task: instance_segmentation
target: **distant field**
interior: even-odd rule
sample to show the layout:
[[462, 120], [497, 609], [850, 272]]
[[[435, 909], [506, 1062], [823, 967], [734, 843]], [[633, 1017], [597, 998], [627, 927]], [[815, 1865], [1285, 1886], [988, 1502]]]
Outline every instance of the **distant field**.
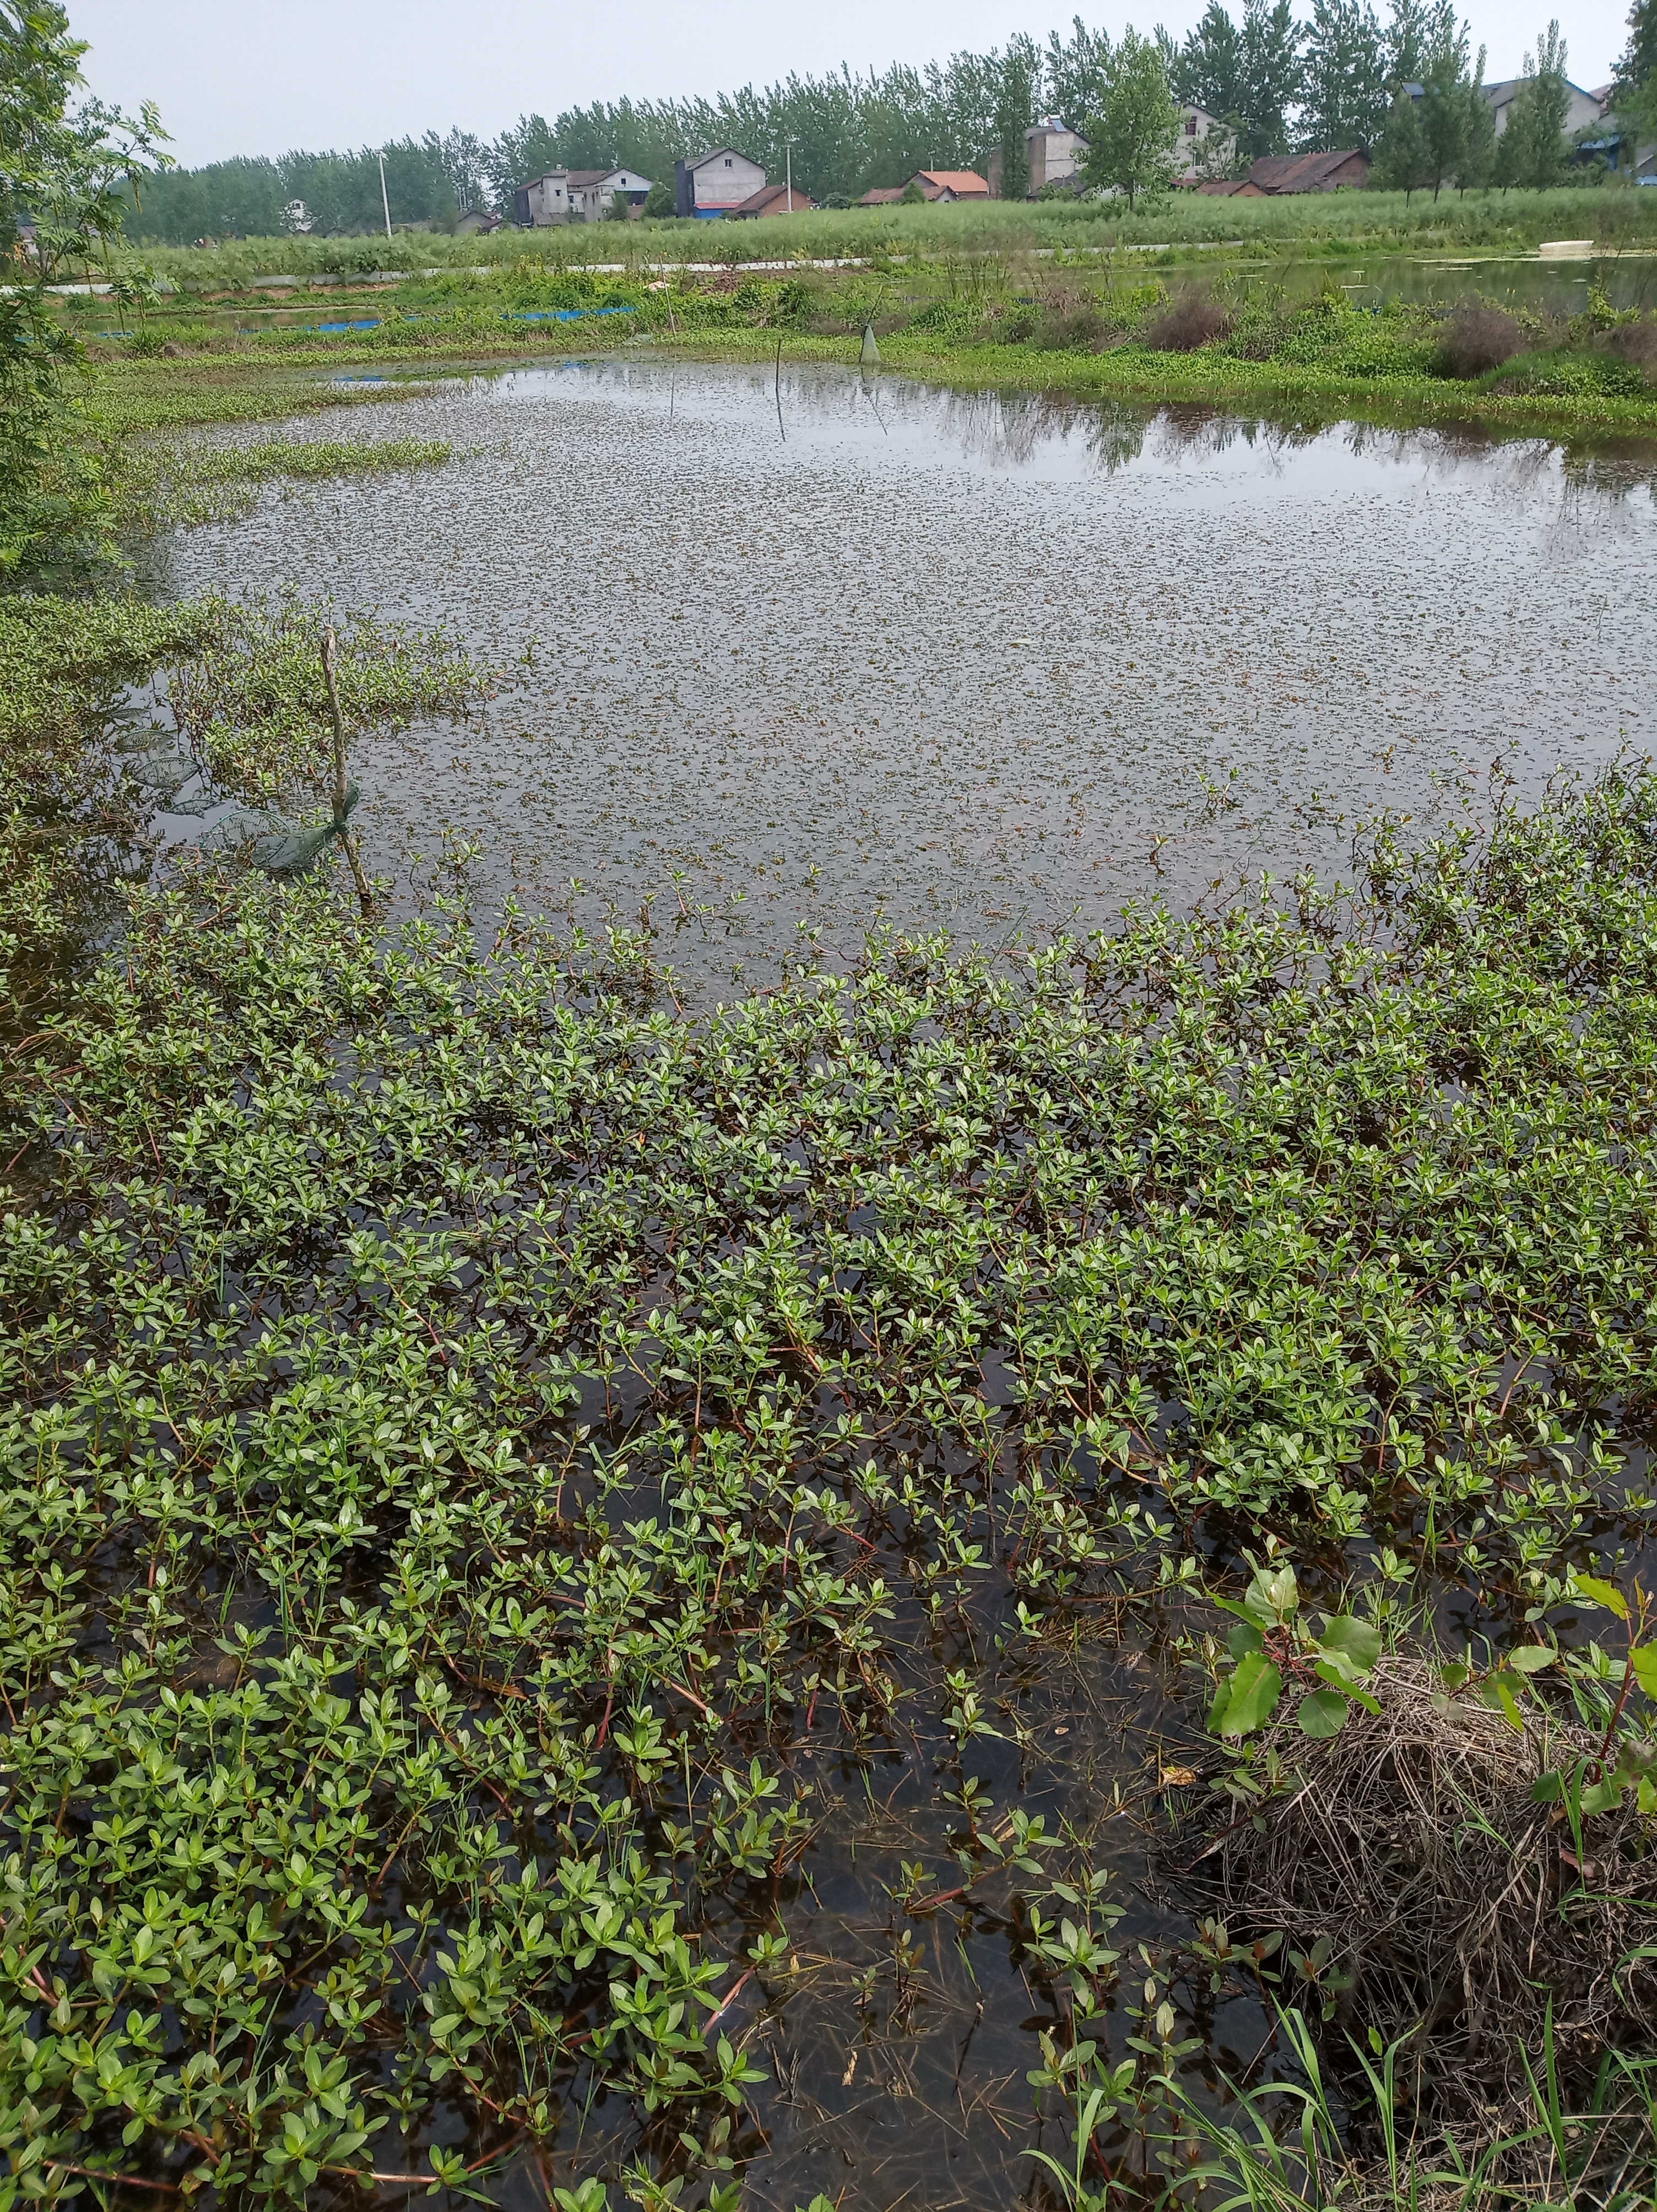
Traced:
[[1337, 253], [1348, 247], [1528, 249], [1549, 237], [1589, 237], [1602, 246], [1657, 250], [1657, 194], [1629, 188], [1571, 188], [1546, 192], [1483, 191], [1461, 197], [1366, 191], [1242, 201], [1180, 193], [1155, 209], [1131, 216], [1111, 202], [1002, 203], [816, 212], [749, 222], [664, 221], [451, 237], [438, 233], [400, 234], [392, 239], [288, 237], [225, 242], [208, 250], [172, 247], [137, 239], [124, 249], [124, 262], [145, 264], [167, 280], [207, 289], [242, 285], [258, 275], [363, 274], [373, 269], [497, 265], [527, 258], [556, 264], [702, 258], [740, 262], [793, 256], [883, 258], [966, 253], [1205, 248], [1222, 244]]

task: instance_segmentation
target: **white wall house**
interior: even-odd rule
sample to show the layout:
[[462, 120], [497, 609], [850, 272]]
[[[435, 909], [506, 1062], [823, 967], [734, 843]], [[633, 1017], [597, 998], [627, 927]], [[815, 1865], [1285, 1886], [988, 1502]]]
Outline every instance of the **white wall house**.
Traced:
[[[1034, 197], [1048, 185], [1075, 185], [1089, 143], [1056, 115], [1042, 118], [1026, 132], [1029, 195]], [[999, 185], [999, 176], [991, 174], [992, 187]]]
[[613, 201], [619, 196], [633, 204], [641, 204], [651, 188], [651, 180], [624, 167], [600, 171], [570, 170], [565, 182], [570, 221], [600, 221], [610, 212]]
[[675, 211], [678, 216], [712, 216], [727, 215], [763, 187], [767, 180], [765, 168], [734, 149], [719, 148], [675, 165]]
[[1176, 179], [1200, 174], [1205, 167], [1205, 155], [1210, 150], [1206, 144], [1212, 133], [1221, 132], [1228, 143], [1234, 136], [1221, 120], [1197, 106], [1188, 104], [1180, 108], [1180, 135], [1175, 144]]
[[[1026, 131], [1029, 197], [1034, 197], [1048, 185], [1077, 186], [1088, 148], [1087, 138], [1053, 114], [1040, 120]], [[1226, 131], [1218, 119], [1198, 107], [1186, 104], [1180, 111], [1180, 135], [1176, 146], [1175, 177], [1187, 177], [1203, 172], [1205, 144], [1211, 132]], [[988, 171], [991, 191], [1000, 197], [1001, 166], [998, 149], [989, 155]]]
[[618, 194], [638, 204], [650, 190], [651, 180], [621, 167], [606, 170], [555, 169], [519, 188], [515, 195], [517, 221], [521, 226], [539, 227], [602, 220]]
[[[1605, 110], [1605, 95], [1588, 91], [1567, 81], [1568, 107], [1563, 128], [1568, 137], [1599, 122]], [[1521, 78], [1485, 85], [1484, 91], [1492, 106], [1496, 136], [1500, 137], [1505, 132], [1514, 102], [1531, 80]]]
[[560, 169], [543, 175], [516, 189], [515, 195], [515, 214], [519, 225], [526, 227], [540, 227], [567, 222], [569, 213], [567, 192], [568, 170]]

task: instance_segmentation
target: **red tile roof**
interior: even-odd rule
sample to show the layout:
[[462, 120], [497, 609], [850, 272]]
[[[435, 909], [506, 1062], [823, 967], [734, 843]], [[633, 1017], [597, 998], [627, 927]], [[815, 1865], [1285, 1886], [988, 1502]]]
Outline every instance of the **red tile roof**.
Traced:
[[817, 204], [800, 186], [792, 187], [792, 210], [789, 204], [789, 189], [786, 183], [768, 184], [729, 210], [733, 215], [752, 217], [813, 210]]
[[923, 170], [917, 173], [922, 179], [940, 188], [953, 191], [959, 197], [989, 196], [990, 189], [987, 180], [978, 173], [970, 171]]
[[1295, 192], [1325, 188], [1339, 170], [1352, 163], [1367, 179], [1368, 163], [1360, 149], [1351, 149], [1338, 151], [1311, 152], [1291, 156], [1262, 157], [1251, 163], [1248, 179], [1268, 193]]

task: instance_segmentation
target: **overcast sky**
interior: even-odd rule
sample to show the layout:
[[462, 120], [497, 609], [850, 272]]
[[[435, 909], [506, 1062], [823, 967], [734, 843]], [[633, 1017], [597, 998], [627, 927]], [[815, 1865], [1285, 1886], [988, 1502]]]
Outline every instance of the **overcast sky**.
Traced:
[[[228, 156], [363, 145], [456, 125], [490, 138], [525, 111], [545, 113], [600, 99], [708, 94], [805, 70], [923, 62], [963, 47], [984, 50], [1022, 28], [1040, 39], [1073, 12], [1075, 0], [843, 0], [832, 9], [730, 0], [721, 9], [683, 0], [618, 0], [605, 9], [575, 9], [541, 0], [69, 0], [73, 29], [92, 43], [87, 73], [95, 92], [127, 107], [155, 99], [180, 162], [192, 167]], [[1576, 0], [1564, 21], [1570, 76], [1586, 88], [1605, 82], [1624, 45], [1628, 0]], [[1550, 0], [1466, 0], [1474, 44], [1489, 47], [1488, 78], [1517, 75]], [[1204, 0], [1165, 0], [1136, 14], [1142, 31], [1160, 17], [1182, 34], [1200, 13]], [[1083, 9], [1084, 19], [1118, 34], [1130, 15], [1116, 3]]]

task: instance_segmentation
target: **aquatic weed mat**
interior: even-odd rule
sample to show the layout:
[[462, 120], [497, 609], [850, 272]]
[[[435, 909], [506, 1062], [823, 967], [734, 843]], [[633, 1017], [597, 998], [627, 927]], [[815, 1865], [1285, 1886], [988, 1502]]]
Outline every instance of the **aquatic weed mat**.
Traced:
[[1068, 2057], [1082, 2018], [1127, 2082], [1096, 2154], [1127, 2191], [1156, 2201], [1170, 2081], [1215, 2107], [1265, 2052], [1267, 1986], [1154, 1871], [1164, 1807], [1194, 1783], [1173, 1647], [1194, 1607], [1264, 1529], [1292, 1546], [1309, 1594], [1383, 1564], [1498, 1638], [1561, 1595], [1571, 1565], [1633, 1557], [1648, 1518], [1637, 1443], [1653, 1381], [1654, 785], [1630, 770], [1411, 857], [1383, 832], [1355, 896], [1296, 888], [1209, 917], [1133, 911], [1117, 930], [1010, 961], [880, 939], [845, 975], [807, 974], [691, 1023], [655, 1007], [644, 941], [567, 942], [517, 915], [484, 947], [462, 914], [366, 925], [325, 880], [285, 888], [219, 869], [133, 897], [125, 950], [31, 1047], [27, 1111], [49, 1160], [48, 1202], [9, 1211], [0, 1255], [4, 1415], [0, 2143], [20, 2191], [318, 2203], [412, 2185], [577, 2203], [996, 2205], [1045, 2188], [1027, 2154], [1069, 2149]]

